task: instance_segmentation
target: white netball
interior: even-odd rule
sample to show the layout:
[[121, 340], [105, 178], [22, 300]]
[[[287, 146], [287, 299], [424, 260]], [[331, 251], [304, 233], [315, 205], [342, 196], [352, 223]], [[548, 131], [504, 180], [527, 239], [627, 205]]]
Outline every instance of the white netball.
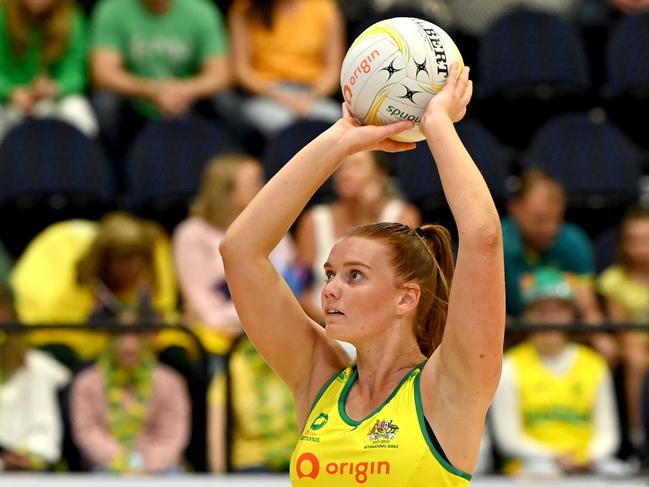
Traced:
[[392, 138], [399, 141], [414, 142], [425, 139], [419, 128], [419, 122], [430, 99], [444, 87], [451, 64], [458, 61], [461, 73], [463, 66], [461, 54], [450, 36], [438, 26], [422, 19], [406, 17], [398, 17], [377, 22], [361, 33], [348, 50], [343, 62], [341, 72], [341, 86], [344, 98], [349, 104], [352, 113], [362, 124], [383, 125], [403, 120], [413, 121], [417, 124], [411, 129]]

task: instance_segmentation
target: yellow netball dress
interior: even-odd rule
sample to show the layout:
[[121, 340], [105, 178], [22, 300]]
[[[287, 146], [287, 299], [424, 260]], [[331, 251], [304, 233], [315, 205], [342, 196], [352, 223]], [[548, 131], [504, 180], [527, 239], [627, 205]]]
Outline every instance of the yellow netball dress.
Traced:
[[315, 401], [304, 430], [299, 439], [291, 459], [291, 479], [294, 486], [344, 486], [455, 487], [468, 486], [472, 476], [453, 467], [445, 458], [424, 417], [420, 395], [421, 364], [407, 374], [383, 405], [361, 421], [355, 421], [348, 417], [345, 411], [346, 398], [357, 376], [356, 368], [348, 368], [335, 375], [323, 388]]

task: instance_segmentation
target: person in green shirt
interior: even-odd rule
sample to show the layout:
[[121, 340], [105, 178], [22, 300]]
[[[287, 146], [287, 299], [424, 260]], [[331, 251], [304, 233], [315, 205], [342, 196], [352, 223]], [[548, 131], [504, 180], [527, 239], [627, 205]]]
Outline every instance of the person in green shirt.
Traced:
[[0, 5], [0, 138], [26, 116], [49, 117], [59, 118], [75, 126], [87, 135], [94, 136], [97, 131], [97, 123], [89, 103], [82, 95], [86, 85], [87, 39], [86, 24], [82, 14], [77, 8], [73, 0], [4, 0]]
[[[109, 151], [119, 154], [124, 150], [129, 136], [133, 137], [148, 119], [172, 118], [187, 114], [199, 101], [214, 102], [216, 96], [229, 82], [230, 75], [227, 60], [227, 37], [221, 14], [213, 4], [206, 0], [101, 0], [95, 8], [92, 21], [92, 36], [91, 69], [93, 85], [97, 91], [93, 97], [102, 133]], [[205, 103], [214, 114], [216, 110], [214, 103]]]
[[[504, 248], [506, 297], [507, 314], [512, 317], [520, 317], [523, 310], [521, 281], [541, 267], [549, 267], [575, 276], [575, 292], [579, 320], [596, 326], [603, 318], [594, 290], [595, 267], [592, 245], [586, 233], [576, 225], [565, 221], [566, 197], [563, 189], [559, 183], [540, 169], [531, 168], [522, 175], [520, 189], [508, 205], [508, 216], [502, 219], [502, 227]], [[591, 345], [607, 358], [611, 365], [617, 361], [617, 345], [611, 336], [594, 332], [590, 338]]]
[[530, 169], [522, 175], [520, 189], [514, 198], [508, 204], [508, 215], [502, 222], [504, 241], [506, 288], [507, 298], [507, 311], [509, 315], [516, 317], [521, 315], [523, 310], [520, 283], [522, 278], [542, 266], [550, 267], [579, 276], [581, 284], [577, 299], [581, 317], [587, 321], [596, 322], [601, 319], [601, 313], [597, 305], [592, 286], [595, 273], [593, 249], [589, 238], [583, 230], [576, 225], [563, 221], [566, 208], [565, 194], [559, 183], [539, 169]]

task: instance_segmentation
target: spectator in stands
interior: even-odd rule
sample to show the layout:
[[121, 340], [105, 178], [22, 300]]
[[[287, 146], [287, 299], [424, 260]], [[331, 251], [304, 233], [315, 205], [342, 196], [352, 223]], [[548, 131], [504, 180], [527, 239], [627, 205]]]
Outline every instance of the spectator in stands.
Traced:
[[[67, 369], [45, 353], [38, 350], [28, 348], [21, 333], [14, 332], [0, 333], [0, 470], [19, 471], [42, 470], [56, 463], [61, 457], [62, 424], [58, 401], [58, 390], [68, 382], [70, 374]], [[0, 284], [0, 324], [15, 320], [12, 298], [9, 289]]]
[[609, 0], [609, 4], [615, 9], [619, 11], [624, 14], [638, 14], [643, 13], [649, 11], [649, 0]]
[[97, 122], [89, 104], [82, 94], [86, 86], [87, 41], [85, 19], [72, 0], [5, 0], [0, 6], [0, 139], [17, 123], [27, 116], [59, 118], [73, 125], [88, 135], [95, 135], [97, 131]]
[[[176, 299], [176, 288], [172, 256], [167, 236], [158, 224], [123, 213], [108, 213], [99, 223], [80, 220], [74, 220], [57, 223], [47, 228], [32, 241], [18, 261], [12, 275], [12, 283], [16, 292], [18, 316], [26, 323], [74, 323], [83, 324], [92, 319], [117, 319], [128, 321], [134, 315], [143, 318], [175, 319]], [[48, 330], [30, 334], [36, 344], [64, 343], [84, 359], [94, 358], [103, 343], [94, 336], [78, 332]]]
[[[208, 425], [209, 459], [210, 471], [223, 473], [228, 465], [226, 451], [230, 452], [230, 470], [243, 473], [278, 472], [288, 472], [291, 455], [295, 447], [298, 434], [296, 412], [292, 392], [265, 362], [245, 335], [235, 345], [229, 360], [227, 371], [215, 376], [209, 390], [209, 408]], [[231, 444], [226, 444], [229, 435]], [[228, 392], [227, 381], [229, 381], [229, 397]]]
[[90, 320], [115, 318], [119, 321], [132, 321], [135, 316], [144, 319], [153, 320], [158, 317], [153, 304], [153, 295], [157, 285], [154, 264], [154, 256], [156, 241], [163, 237], [161, 229], [156, 224], [140, 221], [125, 214], [114, 214], [102, 219], [101, 229], [86, 252], [77, 263], [77, 284], [81, 287], [91, 290], [94, 298], [94, 306], [90, 316]]
[[[212, 374], [222, 366], [222, 356], [226, 354], [233, 340], [242, 333], [242, 328], [227, 287], [222, 259], [217, 249], [228, 226], [260, 190], [263, 184], [263, 171], [258, 161], [246, 154], [231, 154], [217, 157], [207, 164], [198, 195], [191, 209], [191, 215], [177, 227], [173, 237], [174, 256], [184, 307], [184, 319], [201, 338], [205, 347], [213, 355]], [[289, 282], [297, 282], [291, 278], [294, 249], [291, 238], [286, 236], [271, 255], [272, 261]]]
[[503, 226], [508, 314], [515, 317], [520, 316], [523, 310], [520, 288], [521, 278], [541, 266], [547, 266], [575, 274], [579, 279], [579, 284], [575, 291], [581, 317], [590, 322], [598, 322], [601, 318], [601, 313], [598, 307], [592, 284], [595, 272], [593, 249], [589, 238], [582, 229], [575, 225], [564, 221], [566, 206], [565, 195], [559, 183], [539, 169], [531, 169], [522, 175], [519, 191], [508, 205], [509, 216], [503, 219]]
[[229, 83], [230, 73], [227, 58], [227, 38], [221, 14], [212, 2], [200, 0], [101, 0], [94, 9], [91, 63], [93, 85], [98, 91], [94, 98], [101, 131], [111, 155], [123, 154], [130, 140], [148, 119], [181, 116], [195, 109], [203, 108], [203, 112], [215, 112], [213, 102], [217, 94]]
[[320, 323], [324, 322], [320, 294], [325, 282], [325, 274], [323, 266], [335, 241], [342, 237], [349, 229], [357, 225], [376, 222], [397, 222], [416, 227], [420, 224], [421, 218], [418, 209], [404, 201], [390, 182], [388, 167], [382, 155], [371, 152], [365, 152], [352, 155], [347, 158], [333, 176], [333, 185], [337, 200], [327, 204], [317, 205], [307, 210], [298, 223], [296, 235], [296, 241], [298, 249], [298, 261], [312, 271], [311, 287], [303, 296], [302, 305], [310, 316]]
[[0, 244], [0, 285], [8, 286], [10, 271], [12, 267], [13, 263], [11, 257], [8, 253], [1, 241]]
[[333, 121], [341, 116], [340, 103], [328, 97], [339, 91], [340, 70], [346, 44], [343, 18], [338, 9], [335, 0], [236, 0], [230, 9], [228, 23], [231, 34], [234, 70], [238, 84], [249, 96], [244, 97], [236, 115], [268, 137], [300, 118], [320, 118]]
[[[506, 465], [506, 472], [533, 475], [551, 475], [577, 473], [623, 473], [627, 471], [613, 457], [620, 440], [613, 384], [605, 358], [585, 346], [571, 342], [562, 330], [547, 330], [532, 333], [528, 340], [508, 351], [505, 356], [500, 383], [490, 411], [496, 444], [510, 461]], [[577, 316], [576, 298], [569, 276], [551, 268], [539, 268], [525, 279], [523, 290], [524, 317], [529, 323], [564, 325], [574, 323]]]
[[[649, 319], [649, 209], [635, 207], [628, 210], [621, 224], [617, 262], [603, 271], [599, 278], [599, 290], [605, 301], [607, 314], [611, 321], [616, 322], [647, 324]], [[624, 376], [624, 386], [630, 431], [630, 438], [635, 447], [641, 447], [644, 440], [642, 421], [640, 410], [642, 383], [649, 364], [649, 337], [646, 333], [630, 331], [619, 333]]]
[[101, 354], [96, 364], [83, 370], [74, 381], [70, 397], [73, 437], [84, 458], [93, 469], [118, 473], [167, 473], [180, 470], [183, 452], [189, 441], [191, 417], [188, 391], [182, 377], [174, 370], [158, 363], [153, 351], [150, 336], [126, 331], [111, 338], [109, 345]]

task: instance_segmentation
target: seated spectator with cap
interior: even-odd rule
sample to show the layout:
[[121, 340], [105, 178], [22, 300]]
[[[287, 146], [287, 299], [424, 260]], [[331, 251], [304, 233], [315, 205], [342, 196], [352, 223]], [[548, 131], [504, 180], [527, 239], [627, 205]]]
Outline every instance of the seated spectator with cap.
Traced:
[[[510, 349], [505, 355], [500, 383], [491, 408], [491, 415], [496, 445], [506, 457], [505, 472], [513, 474], [542, 475], [554, 475], [586, 473], [628, 474], [626, 466], [613, 457], [620, 440], [613, 383], [606, 361], [601, 355], [584, 345], [570, 341], [566, 333], [559, 329], [534, 331], [526, 341]], [[574, 322], [577, 315], [575, 291], [569, 276], [550, 268], [540, 268], [523, 280], [522, 299], [525, 320], [530, 324], [549, 325], [568, 325]]]

